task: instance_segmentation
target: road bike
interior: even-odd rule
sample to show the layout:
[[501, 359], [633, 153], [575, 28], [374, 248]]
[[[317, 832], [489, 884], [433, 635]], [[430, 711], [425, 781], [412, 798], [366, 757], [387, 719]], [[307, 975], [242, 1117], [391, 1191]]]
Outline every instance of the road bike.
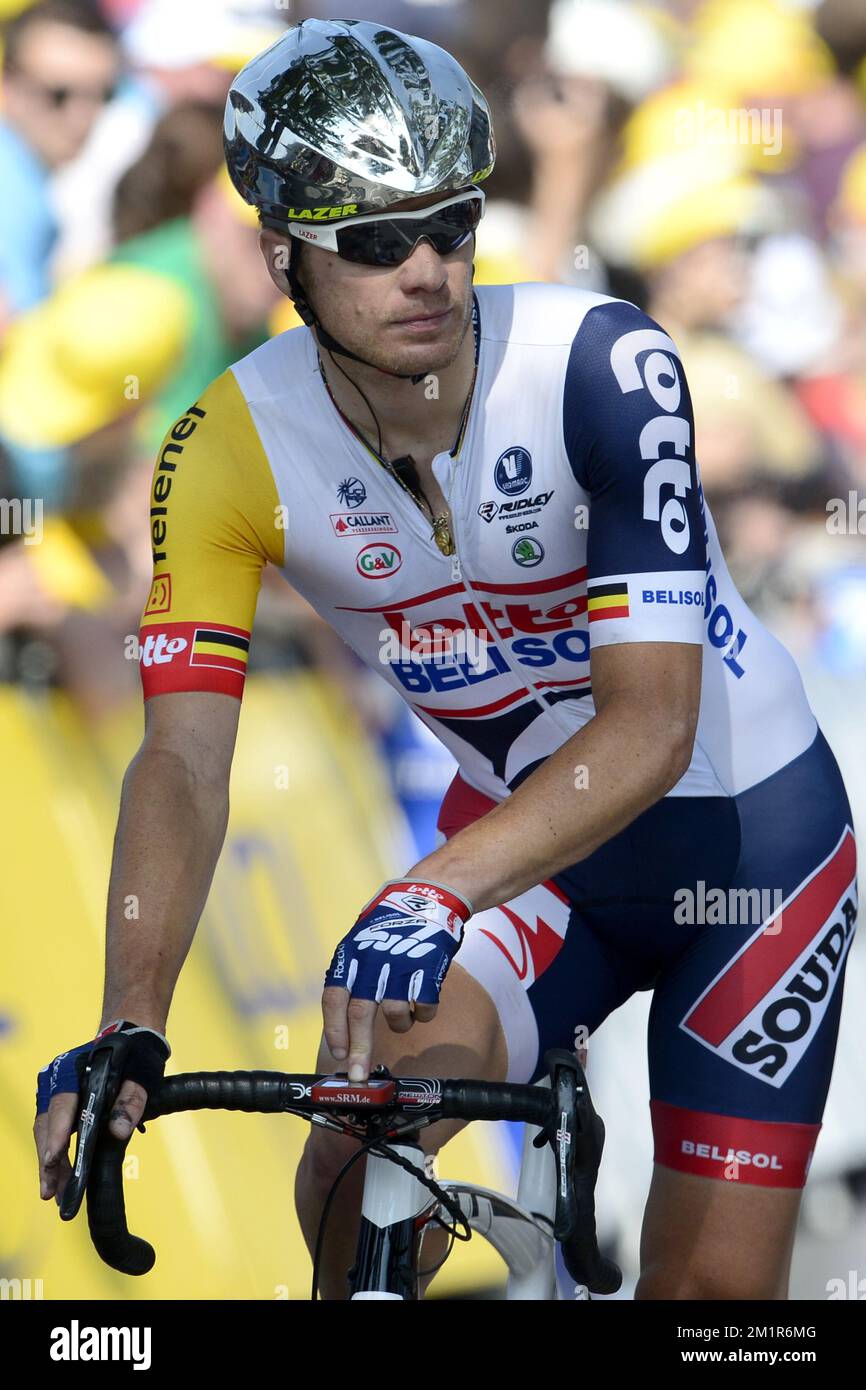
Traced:
[[[604, 1123], [594, 1109], [583, 1069], [574, 1053], [556, 1048], [544, 1054], [548, 1077], [536, 1085], [425, 1077], [395, 1077], [379, 1065], [364, 1083], [350, 1082], [345, 1074], [295, 1074], [261, 1071], [183, 1073], [165, 1078], [147, 1104], [140, 1127], [162, 1115], [203, 1109], [292, 1114], [359, 1140], [359, 1145], [336, 1178], [323, 1209], [313, 1266], [312, 1299], [317, 1299], [321, 1254], [334, 1195], [347, 1170], [366, 1154], [367, 1158], [355, 1261], [348, 1275], [348, 1299], [412, 1301], [419, 1298], [419, 1278], [427, 1274], [421, 1255], [426, 1230], [444, 1226], [453, 1241], [481, 1234], [500, 1253], [509, 1271], [506, 1298], [513, 1300], [559, 1299], [555, 1259], [557, 1242], [578, 1300], [617, 1292], [623, 1279], [618, 1266], [600, 1253], [596, 1236], [594, 1193], [604, 1141]], [[122, 1177], [126, 1141], [115, 1140], [104, 1126], [122, 1075], [123, 1035], [109, 1035], [93, 1048], [85, 1075], [73, 1171], [60, 1204], [61, 1219], [72, 1220], [86, 1195], [89, 1229], [96, 1252], [112, 1268], [131, 1276], [147, 1273], [156, 1261], [153, 1246], [127, 1229]], [[473, 1184], [436, 1178], [417, 1138], [422, 1130], [440, 1119], [521, 1121], [526, 1126], [517, 1198]]]

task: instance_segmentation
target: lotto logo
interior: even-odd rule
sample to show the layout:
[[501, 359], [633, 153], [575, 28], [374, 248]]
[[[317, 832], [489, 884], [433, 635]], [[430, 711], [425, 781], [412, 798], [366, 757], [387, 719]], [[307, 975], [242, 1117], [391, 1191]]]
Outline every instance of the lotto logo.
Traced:
[[661, 536], [668, 549], [679, 555], [688, 549], [690, 534], [689, 522], [684, 500], [692, 486], [691, 468], [687, 456], [691, 443], [690, 422], [675, 413], [681, 405], [682, 392], [677, 363], [679, 356], [675, 345], [668, 335], [658, 330], [640, 329], [623, 334], [614, 344], [611, 353], [611, 368], [623, 394], [645, 389], [665, 414], [657, 416], [643, 427], [639, 440], [640, 456], [650, 464], [644, 479], [642, 518], [659, 524]]
[[141, 645], [140, 658], [143, 666], [149, 667], [155, 664], [166, 664], [171, 662], [175, 656], [187, 649], [188, 641], [181, 637], [170, 637], [161, 631], [157, 633], [148, 633]]

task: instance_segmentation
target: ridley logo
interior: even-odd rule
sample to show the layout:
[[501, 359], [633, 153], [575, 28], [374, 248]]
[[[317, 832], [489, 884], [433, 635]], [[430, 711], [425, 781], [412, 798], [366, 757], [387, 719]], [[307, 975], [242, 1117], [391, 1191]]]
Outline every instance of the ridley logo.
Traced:
[[363, 577], [370, 578], [378, 578], [385, 577], [396, 572], [401, 567], [402, 557], [400, 551], [394, 546], [386, 544], [372, 543], [363, 547], [356, 557], [356, 568]]
[[[734, 960], [727, 965], [679, 1026], [734, 1066], [777, 1088], [786, 1082], [808, 1048], [826, 1013], [852, 940], [856, 915], [856, 856], [853, 832], [847, 826], [833, 853], [789, 897], [769, 922], [761, 925]], [[780, 931], [767, 930], [776, 919], [780, 919]]]
[[498, 515], [500, 520], [512, 520], [516, 514], [534, 514], [546, 506], [554, 494], [554, 490], [550, 489], [532, 496], [520, 497], [515, 500], [498, 503], [494, 500], [489, 500], [481, 503], [477, 509], [477, 514], [489, 523]]

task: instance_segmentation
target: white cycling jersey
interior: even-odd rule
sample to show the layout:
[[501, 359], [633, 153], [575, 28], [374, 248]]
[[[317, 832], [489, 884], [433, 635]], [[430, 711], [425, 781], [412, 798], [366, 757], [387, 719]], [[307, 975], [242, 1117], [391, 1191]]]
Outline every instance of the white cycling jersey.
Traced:
[[455, 755], [465, 782], [499, 801], [593, 716], [592, 649], [613, 643], [682, 642], [703, 645], [702, 703], [691, 765], [669, 795], [735, 795], [777, 771], [810, 746], [817, 728], [792, 657], [750, 611], [731, 581], [700, 484], [688, 387], [676, 347], [658, 324], [628, 302], [570, 287], [530, 283], [476, 288], [478, 369], [468, 420], [457, 452], [437, 454], [432, 468], [451, 510], [456, 555], [445, 556], [435, 544], [427, 516], [342, 420], [322, 381], [312, 332], [298, 327], [263, 344], [214, 381], [167, 435], [154, 470], [152, 521], [155, 578], [141, 627], [144, 694], [208, 688], [240, 697], [262, 566], [271, 561], [369, 666], [380, 671]]

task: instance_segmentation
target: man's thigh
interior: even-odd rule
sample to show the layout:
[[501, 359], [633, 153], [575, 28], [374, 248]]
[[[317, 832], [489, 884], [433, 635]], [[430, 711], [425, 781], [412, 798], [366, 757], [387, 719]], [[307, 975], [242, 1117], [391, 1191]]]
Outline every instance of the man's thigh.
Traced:
[[700, 917], [684, 951], [662, 970], [655, 989], [648, 1030], [651, 1108], [656, 1166], [644, 1224], [641, 1297], [784, 1299], [797, 1212], [818, 1137], [833, 1066], [846, 962], [857, 912], [856, 853], [849, 808], [834, 760], [820, 735], [812, 747], [781, 771], [735, 798], [741, 833], [737, 871], [715, 898], [721, 912]]
[[802, 1190], [760, 1187], [685, 1174], [656, 1163], [644, 1217], [641, 1241], [641, 1273], [635, 1299], [694, 1300], [783, 1300], [787, 1298], [790, 1263]]
[[[497, 1081], [507, 1079], [508, 1057], [505, 1036], [496, 1006], [485, 988], [455, 960], [450, 967], [443, 985], [436, 1015], [429, 1023], [416, 1022], [406, 1034], [391, 1031], [381, 1010], [377, 1012], [374, 1029], [373, 1065], [384, 1063], [394, 1075], [450, 1077], [466, 1077]], [[434, 1152], [464, 1127], [465, 1121], [440, 1121], [422, 1131], [419, 1141], [426, 1152]], [[320, 1044], [316, 1065], [318, 1072], [327, 1073], [345, 1070], [345, 1064], [332, 1056], [323, 1037]], [[310, 1137], [313, 1144], [338, 1145], [352, 1149], [356, 1144], [315, 1126]]]

